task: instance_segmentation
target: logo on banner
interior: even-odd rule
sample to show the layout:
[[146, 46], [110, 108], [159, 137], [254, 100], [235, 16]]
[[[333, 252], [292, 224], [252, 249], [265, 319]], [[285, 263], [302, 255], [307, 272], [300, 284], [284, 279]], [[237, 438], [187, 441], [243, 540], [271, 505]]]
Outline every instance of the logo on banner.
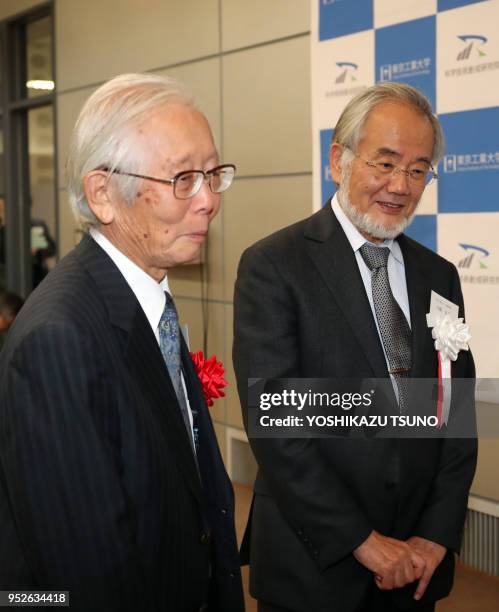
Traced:
[[[487, 37], [476, 34], [471, 35], [457, 35], [457, 38], [464, 43], [464, 47], [457, 53], [456, 61], [461, 63], [454, 68], [445, 70], [445, 77], [451, 77], [460, 76], [499, 69], [499, 60], [486, 61], [487, 53], [484, 49], [488, 41]], [[469, 63], [474, 59], [482, 60], [479, 63]]]
[[484, 261], [490, 255], [489, 251], [482, 247], [474, 245], [459, 243], [459, 246], [466, 252], [466, 256], [459, 261], [457, 265], [458, 268], [464, 268], [469, 269], [473, 266], [474, 268], [485, 269], [488, 267]]
[[484, 45], [487, 41], [486, 37], [478, 35], [459, 35], [457, 38], [464, 42], [466, 46], [458, 54], [456, 59], [459, 61], [469, 59], [472, 51], [474, 47], [477, 52], [479, 57], [483, 57], [487, 54], [479, 47]]
[[443, 165], [443, 169], [445, 173], [451, 173], [471, 171], [482, 170], [499, 170], [499, 151], [490, 152], [485, 152], [462, 154], [450, 154], [444, 156]]
[[349, 81], [356, 81], [357, 79], [354, 73], [358, 70], [358, 65], [354, 63], [350, 62], [337, 62], [336, 65], [342, 70], [338, 77], [335, 79], [335, 83], [344, 83], [349, 76]]
[[486, 259], [490, 256], [490, 252], [482, 246], [463, 243], [458, 243], [465, 255], [458, 261], [457, 266], [459, 270], [461, 282], [468, 284], [478, 284], [499, 285], [499, 276], [485, 272], [490, 267]]
[[[347, 61], [335, 62], [338, 68], [338, 72], [334, 79], [334, 88], [326, 90], [325, 95], [326, 98], [345, 96], [351, 97], [359, 93], [365, 89], [367, 85], [362, 85], [356, 84], [358, 80], [358, 73], [359, 65], [355, 63]], [[346, 87], [340, 87], [344, 85]]]
[[436, 76], [435, 70], [436, 46], [436, 15], [431, 15], [426, 17], [375, 29], [375, 74], [377, 80], [383, 82], [387, 81], [404, 82], [418, 88], [426, 94], [434, 107], [435, 97]]
[[[448, 152], [439, 164], [438, 199], [438, 213], [476, 212], [499, 212], [499, 201], [497, 197], [499, 181], [499, 135], [495, 126], [499, 125], [499, 107], [494, 107], [450, 113], [444, 113], [439, 116], [447, 141]], [[473, 240], [462, 240], [467, 243], [473, 243]]]
[[380, 66], [380, 70], [379, 81], [393, 81], [410, 78], [416, 76], [425, 75], [429, 75], [431, 71], [431, 57], [425, 57], [408, 61], [390, 64], [385, 64]]

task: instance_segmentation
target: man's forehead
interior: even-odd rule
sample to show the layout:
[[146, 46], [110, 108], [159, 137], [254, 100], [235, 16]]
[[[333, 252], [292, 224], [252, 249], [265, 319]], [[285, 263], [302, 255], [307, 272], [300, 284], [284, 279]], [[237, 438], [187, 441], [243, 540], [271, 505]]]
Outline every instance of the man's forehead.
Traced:
[[368, 116], [362, 129], [361, 142], [381, 152], [387, 153], [391, 151], [395, 154], [401, 153], [400, 147], [407, 145], [432, 149], [434, 142], [434, 132], [429, 118], [417, 109], [407, 104], [389, 101], [385, 101], [374, 107]]
[[[198, 155], [194, 152], [194, 153], [174, 155], [175, 153], [168, 155], [166, 155], [159, 160], [164, 168], [167, 168], [173, 170], [198, 169], [194, 167], [199, 163], [197, 160]], [[218, 160], [218, 154], [216, 149], [212, 149], [205, 158], [203, 162], [216, 164]]]
[[210, 127], [204, 115], [193, 107], [185, 105], [174, 105], [169, 107], [163, 108], [150, 115], [139, 125], [137, 130], [138, 136], [146, 150], [160, 163], [163, 168], [175, 168], [186, 169], [186, 166], [202, 158], [202, 160], [218, 160], [218, 154], [213, 139]]

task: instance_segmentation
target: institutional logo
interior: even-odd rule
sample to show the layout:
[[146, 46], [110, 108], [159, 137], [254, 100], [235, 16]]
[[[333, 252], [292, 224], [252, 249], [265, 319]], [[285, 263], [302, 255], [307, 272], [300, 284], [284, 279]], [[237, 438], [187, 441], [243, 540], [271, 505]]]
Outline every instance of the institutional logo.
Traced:
[[469, 59], [474, 48], [477, 53], [478, 57], [482, 58], [488, 55], [483, 51], [482, 47], [486, 44], [488, 39], [486, 37], [479, 35], [458, 35], [457, 38], [464, 42], [466, 46], [459, 52], [456, 59], [460, 61]]
[[459, 245], [466, 255], [457, 262], [461, 282], [465, 284], [486, 285], [490, 285], [499, 286], [499, 275], [495, 274], [493, 268], [491, 271], [489, 261], [486, 259], [490, 257], [490, 252], [482, 246], [463, 243], [459, 243]]
[[336, 65], [340, 68], [341, 72], [340, 73], [335, 80], [335, 84], [344, 84], [347, 80], [352, 81], [356, 81], [357, 79], [355, 73], [358, 69], [358, 65], [352, 62], [336, 62]]
[[478, 266], [479, 269], [487, 269], [488, 267], [484, 260], [490, 255], [490, 252], [484, 248], [480, 246], [462, 243], [458, 244], [466, 253], [465, 257], [458, 262], [458, 268], [465, 269], [475, 268]]
[[430, 57], [422, 57], [403, 62], [380, 65], [379, 79], [381, 82], [386, 81], [394, 81], [402, 79], [403, 80], [417, 76], [426, 75], [430, 75], [432, 62]]
[[336, 76], [334, 78], [334, 83], [330, 83], [329, 87], [325, 92], [325, 98], [338, 97], [351, 97], [359, 93], [365, 89], [366, 85], [359, 84], [359, 64], [347, 61], [334, 62], [338, 68]]
[[453, 154], [445, 155], [443, 161], [443, 167], [444, 173], [451, 173], [484, 170], [499, 170], [499, 151], [481, 151], [481, 152], [461, 154]]
[[456, 57], [456, 62], [461, 62], [454, 68], [445, 70], [445, 77], [459, 77], [465, 75], [499, 69], [499, 60], [490, 58], [485, 50], [488, 40], [486, 36], [475, 34], [468, 34], [466, 35], [455, 35], [465, 45], [459, 51]]

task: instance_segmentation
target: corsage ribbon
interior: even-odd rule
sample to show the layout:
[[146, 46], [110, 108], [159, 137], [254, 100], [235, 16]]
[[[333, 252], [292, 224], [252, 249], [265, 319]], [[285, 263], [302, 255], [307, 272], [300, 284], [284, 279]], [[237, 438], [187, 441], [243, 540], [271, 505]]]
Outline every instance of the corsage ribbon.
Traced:
[[448, 314], [443, 316], [435, 318], [432, 327], [432, 336], [435, 341], [435, 348], [438, 352], [438, 383], [437, 410], [438, 428], [447, 423], [449, 418], [451, 398], [451, 361], [456, 361], [460, 350], [469, 350], [468, 342], [471, 338], [469, 331], [469, 326], [463, 322], [463, 318], [452, 319]]

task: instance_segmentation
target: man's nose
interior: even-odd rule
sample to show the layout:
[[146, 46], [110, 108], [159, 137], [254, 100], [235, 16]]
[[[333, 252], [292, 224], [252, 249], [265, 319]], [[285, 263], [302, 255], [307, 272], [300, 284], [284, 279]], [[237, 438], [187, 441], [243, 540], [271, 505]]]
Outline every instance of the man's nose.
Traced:
[[205, 179], [202, 184], [200, 189], [197, 194], [193, 198], [192, 204], [197, 212], [201, 212], [210, 215], [214, 210], [220, 198], [219, 194], [214, 194], [211, 190], [207, 180]]
[[391, 192], [403, 194], [408, 194], [411, 189], [411, 184], [408, 171], [400, 168], [396, 168], [392, 174], [388, 183], [388, 190]]

